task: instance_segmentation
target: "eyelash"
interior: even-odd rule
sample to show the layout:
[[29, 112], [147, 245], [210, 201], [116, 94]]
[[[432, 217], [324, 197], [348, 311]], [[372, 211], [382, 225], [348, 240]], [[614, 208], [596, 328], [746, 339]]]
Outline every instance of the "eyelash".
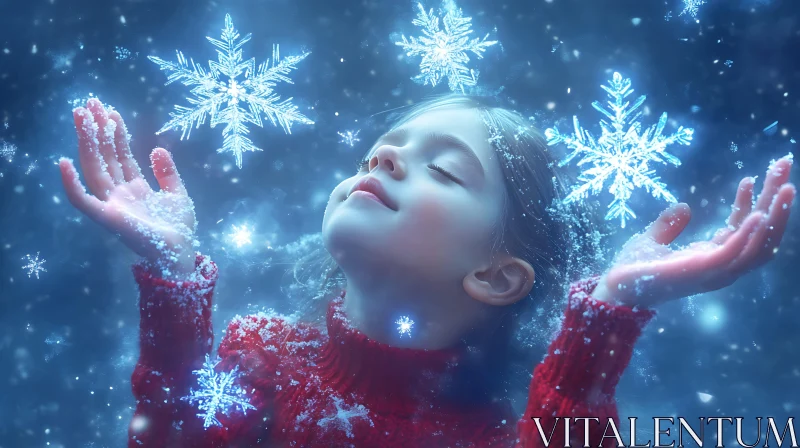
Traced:
[[[429, 164], [428, 168], [439, 172], [453, 181], [460, 184], [461, 182], [456, 176], [447, 170], [440, 166], [436, 164]], [[359, 171], [363, 169], [365, 165], [369, 164], [370, 158], [366, 158], [364, 159], [360, 159], [356, 161], [357, 170]]]

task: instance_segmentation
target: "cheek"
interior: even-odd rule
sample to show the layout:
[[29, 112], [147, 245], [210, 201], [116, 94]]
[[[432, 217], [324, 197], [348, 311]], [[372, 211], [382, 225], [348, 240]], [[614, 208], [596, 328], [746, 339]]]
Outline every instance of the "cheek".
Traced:
[[446, 258], [472, 257], [479, 253], [490, 232], [492, 222], [476, 201], [463, 198], [445, 198], [430, 196], [423, 196], [406, 210], [403, 225], [396, 230], [401, 234], [399, 240], [423, 253], [434, 253]]

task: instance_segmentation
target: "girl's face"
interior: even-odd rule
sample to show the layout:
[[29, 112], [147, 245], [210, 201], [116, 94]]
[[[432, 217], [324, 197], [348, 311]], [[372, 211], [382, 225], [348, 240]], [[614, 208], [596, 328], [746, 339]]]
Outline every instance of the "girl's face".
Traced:
[[[495, 225], [501, 220], [505, 195], [502, 172], [478, 111], [473, 109], [447, 108], [426, 112], [382, 136], [368, 153], [360, 170], [352, 177], [341, 182], [331, 194], [324, 217], [322, 230], [325, 246], [347, 276], [356, 271], [392, 273], [438, 284], [460, 281], [471, 271], [488, 262], [491, 254], [490, 239]], [[377, 193], [378, 200], [361, 189]]]

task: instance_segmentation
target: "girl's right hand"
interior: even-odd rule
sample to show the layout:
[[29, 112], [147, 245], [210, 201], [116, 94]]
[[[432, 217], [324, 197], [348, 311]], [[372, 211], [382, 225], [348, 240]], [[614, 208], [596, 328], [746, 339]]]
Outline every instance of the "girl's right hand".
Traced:
[[130, 151], [128, 134], [121, 116], [115, 111], [107, 111], [98, 99], [90, 99], [85, 107], [76, 108], [73, 113], [79, 144], [79, 158], [89, 192], [85, 189], [71, 160], [62, 158], [59, 163], [62, 179], [69, 201], [80, 211], [110, 231], [119, 235], [125, 245], [160, 269], [163, 276], [184, 275], [194, 272], [195, 258], [193, 247], [196, 224], [193, 203], [187, 193], [169, 152], [161, 148], [154, 149], [150, 156], [152, 168], [161, 190], [156, 192], [151, 189]]

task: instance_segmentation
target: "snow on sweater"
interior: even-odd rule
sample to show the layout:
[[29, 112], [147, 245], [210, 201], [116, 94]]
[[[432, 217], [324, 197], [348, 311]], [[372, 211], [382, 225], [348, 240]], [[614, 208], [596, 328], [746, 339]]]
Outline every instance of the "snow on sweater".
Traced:
[[[540, 417], [545, 436], [550, 436], [556, 417], [593, 417], [618, 419], [614, 391], [643, 327], [655, 312], [602, 303], [591, 298], [597, 276], [571, 284], [563, 325], [543, 361], [534, 368], [525, 415], [515, 416], [507, 399], [476, 405], [456, 404], [442, 396], [443, 385], [456, 366], [461, 352], [456, 348], [436, 351], [395, 348], [372, 340], [350, 326], [342, 310], [344, 293], [332, 299], [327, 312], [327, 335], [311, 325], [261, 313], [232, 319], [217, 352], [221, 360], [214, 370], [221, 372], [239, 371], [236, 384], [247, 393], [243, 396], [252, 408], [215, 414], [219, 424], [205, 426], [195, 403], [182, 399], [198, 388], [194, 371], [201, 368], [213, 345], [211, 318], [212, 295], [218, 273], [215, 263], [199, 255], [195, 281], [173, 282], [156, 276], [140, 263], [133, 267], [140, 291], [140, 356], [131, 379], [137, 407], [129, 428], [129, 447], [399, 447], [544, 447], [533, 417]], [[552, 435], [551, 447], [564, 447], [563, 418]], [[600, 444], [604, 427], [590, 426], [591, 447]], [[571, 428], [574, 445], [583, 446], [582, 423]]]

